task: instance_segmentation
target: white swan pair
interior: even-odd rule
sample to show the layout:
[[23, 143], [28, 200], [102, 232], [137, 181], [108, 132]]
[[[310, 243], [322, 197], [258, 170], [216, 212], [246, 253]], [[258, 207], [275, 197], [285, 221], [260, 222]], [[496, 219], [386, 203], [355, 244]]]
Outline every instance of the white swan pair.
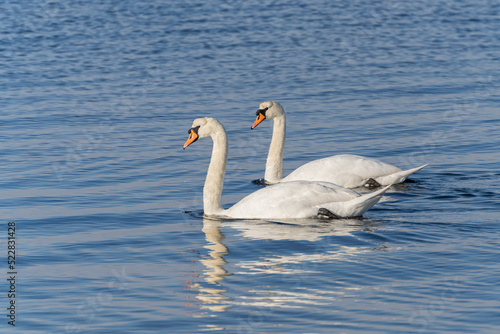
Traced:
[[194, 120], [192, 127], [188, 132], [190, 136], [184, 145], [185, 148], [200, 138], [211, 137], [213, 141], [213, 150], [203, 191], [203, 197], [204, 215], [231, 218], [255, 219], [312, 218], [319, 216], [326, 216], [330, 218], [349, 217], [355, 217], [360, 216], [378, 202], [382, 195], [389, 187], [388, 186], [368, 194], [361, 195], [352, 190], [344, 188], [328, 182], [294, 181], [281, 183], [255, 191], [228, 209], [223, 209], [220, 203], [224, 176], [226, 171], [228, 148], [227, 137], [225, 129], [216, 119], [207, 117]]
[[[313, 161], [300, 167], [285, 178], [282, 178], [282, 160], [285, 135], [285, 118], [283, 109], [280, 104], [272, 101], [266, 101], [261, 104], [257, 113], [257, 117], [252, 129], [265, 119], [270, 118], [274, 120], [273, 136], [266, 165], [265, 181], [279, 184], [261, 189], [247, 196], [227, 210], [220, 205], [224, 177], [227, 165], [228, 143], [225, 129], [216, 119], [207, 117], [194, 120], [188, 139], [184, 145], [184, 149], [200, 138], [211, 137], [213, 141], [213, 149], [203, 192], [204, 215], [231, 218], [255, 219], [310, 218], [321, 216], [326, 216], [330, 218], [351, 217], [360, 216], [378, 202], [383, 194], [392, 184], [404, 181], [406, 177], [424, 166], [405, 171], [393, 166], [379, 161], [353, 155], [341, 155]], [[368, 185], [386, 185], [385, 187], [371, 193], [363, 195], [335, 184], [337, 182], [349, 187]]]

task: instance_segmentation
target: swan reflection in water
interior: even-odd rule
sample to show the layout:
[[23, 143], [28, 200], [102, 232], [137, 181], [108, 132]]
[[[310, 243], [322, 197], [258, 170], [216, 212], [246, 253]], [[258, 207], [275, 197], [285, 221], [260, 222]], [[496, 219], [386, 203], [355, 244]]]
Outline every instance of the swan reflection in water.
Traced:
[[203, 303], [200, 309], [207, 309], [213, 312], [223, 312], [230, 306], [229, 302], [229, 298], [224, 295], [226, 289], [222, 288], [221, 282], [225, 276], [232, 275], [223, 267], [226, 263], [225, 256], [230, 254], [229, 250], [222, 242], [225, 238], [224, 234], [221, 232], [220, 227], [223, 221], [203, 218], [203, 230], [207, 244], [203, 247], [209, 250], [208, 255], [201, 258], [200, 261], [206, 268], [204, 271], [204, 280], [211, 287], [204, 287], [198, 283], [193, 284], [190, 288], [198, 290], [197, 298]]
[[[203, 282], [194, 283], [189, 287], [198, 292], [196, 298], [201, 301], [200, 309], [206, 311], [195, 315], [197, 317], [215, 317], [217, 312], [225, 312], [230, 306], [243, 304], [266, 308], [299, 308], [308, 305], [325, 305], [350, 294], [348, 290], [329, 291], [302, 286], [301, 282], [321, 273], [318, 264], [327, 262], [354, 261], [360, 254], [386, 250], [385, 245], [379, 242], [374, 243], [370, 236], [383, 223], [367, 219], [352, 219], [334, 220], [305, 219], [289, 221], [241, 220], [222, 221], [210, 218], [203, 218], [203, 230], [207, 244], [203, 247], [209, 250], [208, 255], [202, 256], [200, 262], [204, 265]], [[221, 226], [239, 231], [233, 236], [252, 240], [281, 241], [285, 240], [313, 242], [309, 252], [295, 252], [289, 249], [280, 254], [276, 253], [257, 256], [249, 260], [242, 260], [230, 266], [240, 268], [231, 274], [224, 266], [229, 263], [224, 258], [230, 256], [230, 249], [223, 243], [225, 236], [221, 231]], [[269, 284], [262, 282], [236, 296], [234, 290], [229, 297], [223, 281], [229, 275], [246, 276], [248, 280], [263, 279], [269, 275], [281, 275], [279, 284]], [[331, 237], [341, 237], [354, 238], [354, 242], [345, 243], [341, 239], [332, 241]]]

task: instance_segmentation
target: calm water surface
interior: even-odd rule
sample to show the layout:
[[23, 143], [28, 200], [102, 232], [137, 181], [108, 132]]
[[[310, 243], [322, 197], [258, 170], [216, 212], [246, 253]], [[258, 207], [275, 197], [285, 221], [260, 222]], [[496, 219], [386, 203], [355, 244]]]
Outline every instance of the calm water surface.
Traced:
[[[498, 231], [500, 207], [500, 80], [500, 5], [495, 1], [416, 1], [412, 2], [332, 1], [95, 1], [35, 1], [30, 7], [7, 0], [0, 5], [0, 180], [2, 243], [6, 242], [8, 221], [16, 221], [17, 261], [16, 329], [8, 325], [4, 314], [0, 332], [41, 333], [392, 333], [497, 333], [500, 329], [500, 236]], [[222, 202], [226, 207], [261, 187], [250, 181], [262, 178], [272, 127], [270, 120], [250, 132], [259, 103], [266, 100], [280, 101], [287, 111], [287, 140], [284, 165], [285, 174], [309, 160], [341, 153], [352, 153], [372, 157], [407, 168], [430, 163], [407, 183], [396, 186], [362, 219], [334, 221], [220, 221], [203, 219], [201, 193], [212, 146], [210, 139], [181, 150], [193, 119], [204, 115], [218, 118], [229, 132], [229, 160]], [[6, 280], [1, 280], [2, 309], [8, 305]]]

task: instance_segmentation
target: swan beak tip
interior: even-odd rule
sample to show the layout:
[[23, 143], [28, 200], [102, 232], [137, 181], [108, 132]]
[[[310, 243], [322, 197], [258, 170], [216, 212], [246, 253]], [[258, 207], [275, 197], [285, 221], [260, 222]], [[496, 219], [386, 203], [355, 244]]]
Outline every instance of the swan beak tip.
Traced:
[[258, 112], [257, 117], [255, 121], [251, 127], [252, 130], [263, 121], [267, 118], [261, 113], [259, 113]]

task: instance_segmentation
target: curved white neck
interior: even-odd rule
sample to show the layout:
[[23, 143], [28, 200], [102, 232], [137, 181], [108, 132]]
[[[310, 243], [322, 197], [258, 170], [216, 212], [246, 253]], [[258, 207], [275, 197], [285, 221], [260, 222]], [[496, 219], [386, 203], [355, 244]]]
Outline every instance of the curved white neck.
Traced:
[[265, 175], [265, 180], [272, 183], [278, 183], [282, 178], [282, 167], [283, 155], [286, 132], [285, 118], [284, 114], [277, 117], [273, 118], [273, 132], [267, 160], [266, 164]]
[[205, 183], [203, 193], [204, 214], [209, 215], [216, 215], [221, 214], [224, 210], [220, 204], [224, 178], [227, 166], [228, 146], [226, 133], [223, 127], [221, 126], [210, 135], [213, 141], [213, 149], [210, 163], [208, 169]]

